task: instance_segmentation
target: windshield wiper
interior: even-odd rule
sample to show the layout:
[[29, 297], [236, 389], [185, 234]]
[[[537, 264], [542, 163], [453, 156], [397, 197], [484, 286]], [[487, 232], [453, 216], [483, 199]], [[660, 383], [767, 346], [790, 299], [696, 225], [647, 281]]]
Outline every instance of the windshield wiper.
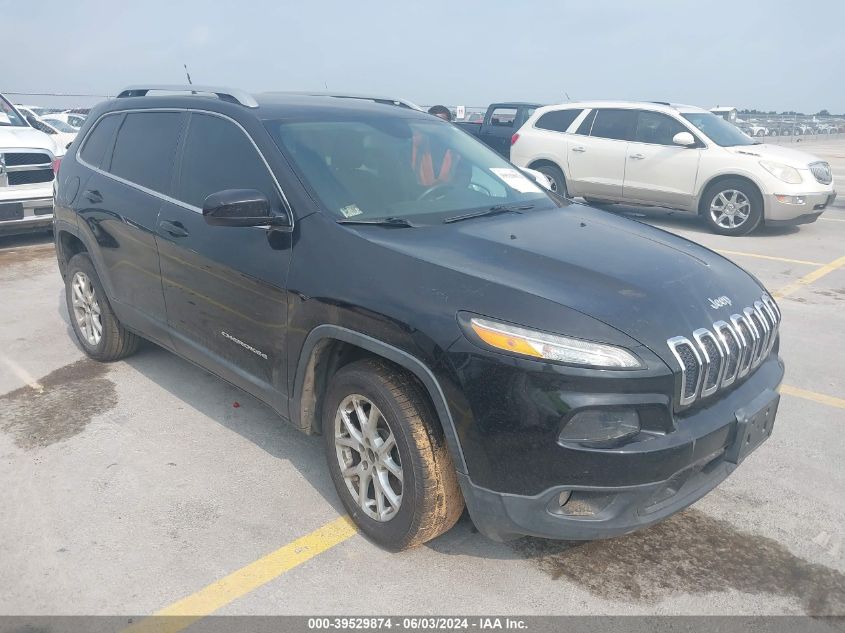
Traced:
[[446, 218], [442, 223], [451, 223], [473, 218], [496, 215], [509, 212], [518, 213], [524, 210], [529, 210], [536, 206], [532, 204], [510, 205], [503, 205], [492, 206], [484, 210]]
[[386, 218], [366, 219], [357, 219], [353, 218], [339, 219], [335, 222], [339, 224], [364, 225], [373, 225], [406, 228], [415, 228], [417, 225], [411, 223], [406, 219], [399, 217], [384, 217]]

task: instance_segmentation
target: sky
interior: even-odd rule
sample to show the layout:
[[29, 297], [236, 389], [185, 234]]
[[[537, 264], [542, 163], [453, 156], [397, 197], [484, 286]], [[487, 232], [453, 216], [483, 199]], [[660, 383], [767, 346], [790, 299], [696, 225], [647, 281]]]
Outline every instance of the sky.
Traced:
[[[325, 90], [369, 93], [404, 98], [422, 104], [482, 106], [495, 101], [517, 100], [550, 103], [586, 99], [660, 100], [706, 106], [726, 105], [764, 110], [845, 113], [845, 3], [841, 0], [794, 1], [669, 1], [443, 0], [426, 2], [398, 0], [242, 0], [238, 2], [159, 0], [125, 3], [118, 0], [28, 1], [0, 0], [0, 41], [5, 54], [0, 60], [0, 92], [54, 92], [113, 95], [127, 85], [143, 83], [184, 83], [186, 63], [194, 83], [235, 87], [254, 92], [277, 90]], [[49, 105], [90, 105], [101, 99], [10, 95], [13, 102]]]

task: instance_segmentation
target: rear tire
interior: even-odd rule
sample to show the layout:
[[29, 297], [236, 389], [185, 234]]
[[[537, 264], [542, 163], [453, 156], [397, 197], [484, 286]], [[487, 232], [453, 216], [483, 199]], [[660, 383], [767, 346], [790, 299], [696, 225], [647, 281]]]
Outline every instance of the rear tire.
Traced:
[[551, 181], [552, 191], [558, 195], [564, 197], [568, 197], [568, 194], [565, 177], [562, 171], [555, 165], [544, 164], [533, 168], [546, 176]]
[[376, 359], [366, 359], [343, 367], [332, 378], [323, 403], [322, 428], [326, 455], [332, 479], [346, 510], [363, 533], [380, 546], [395, 551], [410, 548], [435, 538], [450, 529], [461, 516], [464, 505], [455, 470], [442, 431], [423, 390], [408, 373], [386, 362]]
[[713, 232], [723, 235], [732, 236], [740, 236], [748, 234], [757, 228], [763, 220], [763, 199], [757, 188], [744, 180], [729, 178], [714, 183], [707, 187], [700, 201], [699, 213], [703, 216]]
[[140, 337], [124, 328], [113, 312], [92, 262], [87, 253], [78, 253], [72, 257], [68, 264], [65, 278], [67, 307], [72, 327], [79, 343], [88, 356], [102, 362], [109, 362], [125, 358], [136, 351], [140, 342]]

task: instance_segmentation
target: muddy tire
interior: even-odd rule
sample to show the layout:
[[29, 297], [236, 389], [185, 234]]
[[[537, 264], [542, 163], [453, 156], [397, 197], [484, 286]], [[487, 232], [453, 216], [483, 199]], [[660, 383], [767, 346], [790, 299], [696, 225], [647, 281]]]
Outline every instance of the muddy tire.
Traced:
[[395, 551], [407, 549], [428, 541], [449, 530], [461, 516], [464, 505], [455, 470], [441, 428], [424, 391], [412, 376], [394, 365], [377, 359], [366, 359], [343, 367], [332, 378], [323, 403], [322, 429], [327, 460], [334, 484], [349, 515], [365, 535], [382, 547]]
[[68, 263], [65, 280], [67, 308], [73, 330], [80, 344], [87, 355], [99, 361], [108, 362], [125, 358], [136, 351], [141, 339], [135, 334], [125, 329], [115, 315], [109, 303], [104, 290], [88, 253], [78, 253]]

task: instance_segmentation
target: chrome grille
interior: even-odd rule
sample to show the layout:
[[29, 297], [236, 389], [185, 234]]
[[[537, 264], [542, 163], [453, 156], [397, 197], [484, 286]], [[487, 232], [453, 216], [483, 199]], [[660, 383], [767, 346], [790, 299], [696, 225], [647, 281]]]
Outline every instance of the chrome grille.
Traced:
[[26, 184], [47, 183], [52, 182], [54, 175], [52, 167], [47, 169], [34, 169], [22, 171], [10, 171], [8, 174], [8, 185], [11, 186]]
[[826, 162], [820, 161], [809, 164], [809, 168], [814, 177], [819, 183], [827, 185], [832, 183], [832, 173], [829, 164]]
[[54, 177], [52, 163], [53, 157], [42, 150], [23, 150], [5, 151], [0, 148], [0, 188], [11, 187], [18, 185], [24, 185], [53, 182]]
[[781, 318], [780, 310], [770, 296], [766, 295], [752, 305], [732, 315], [728, 321], [717, 321], [709, 328], [701, 328], [694, 331], [691, 338], [679, 336], [670, 339], [666, 342], [681, 367], [681, 377], [678, 398], [679, 406], [688, 406], [698, 399], [707, 397], [747, 376], [766, 359], [774, 346]]
[[10, 167], [28, 165], [50, 165], [52, 160], [49, 154], [33, 152], [4, 152], [5, 166]]

